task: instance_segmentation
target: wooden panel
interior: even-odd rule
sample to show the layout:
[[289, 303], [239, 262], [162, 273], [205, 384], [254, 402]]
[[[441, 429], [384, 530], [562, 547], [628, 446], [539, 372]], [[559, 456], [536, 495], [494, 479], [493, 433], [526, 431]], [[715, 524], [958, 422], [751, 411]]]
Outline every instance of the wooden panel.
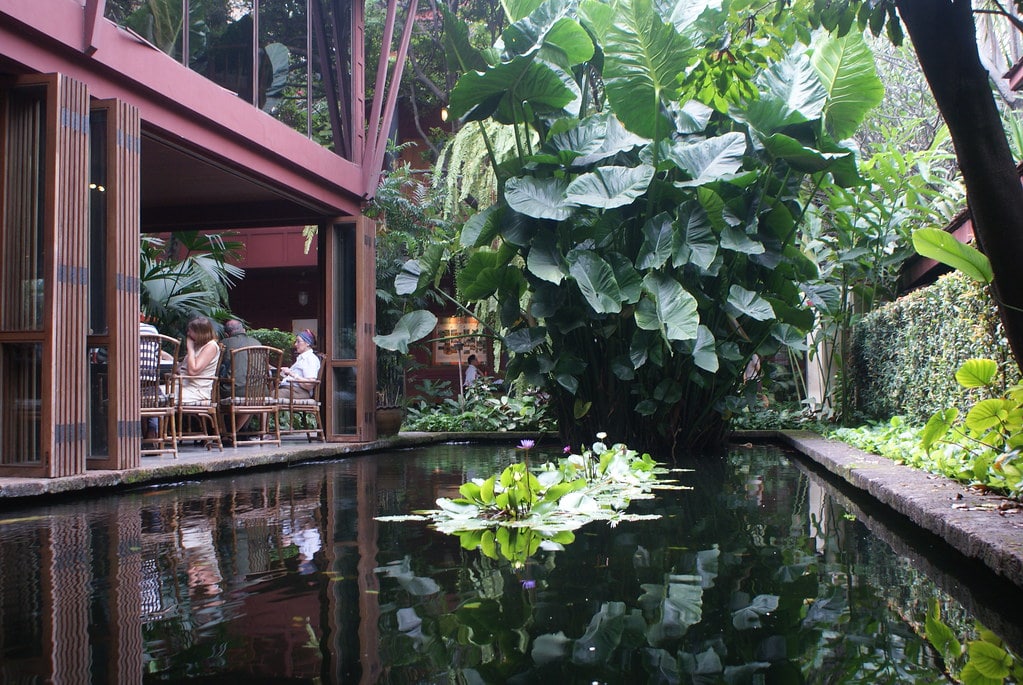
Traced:
[[[87, 234], [89, 150], [88, 146], [89, 94], [85, 84], [60, 75], [40, 75], [16, 78], [10, 92], [37, 90], [44, 94], [38, 101], [43, 133], [41, 140], [22, 140], [21, 135], [35, 136], [41, 127], [15, 124], [4, 114], [4, 165], [3, 262], [6, 267], [19, 262], [28, 265], [21, 273], [5, 277], [4, 284], [16, 288], [3, 303], [0, 332], [5, 375], [1, 411], [16, 420], [4, 422], [0, 470], [4, 475], [67, 476], [85, 471], [87, 371], [86, 347], [87, 315]], [[16, 170], [10, 165], [32, 164], [30, 171]], [[31, 223], [27, 228], [19, 224], [19, 215]], [[13, 139], [20, 151], [15, 152], [6, 139]]]
[[104, 110], [106, 121], [106, 187], [92, 193], [93, 201], [105, 202], [106, 273], [90, 275], [102, 279], [108, 327], [104, 335], [91, 335], [89, 345], [101, 345], [108, 350], [106, 409], [107, 458], [94, 454], [89, 456], [88, 467], [96, 469], [120, 469], [137, 468], [141, 463], [141, 433], [138, 374], [140, 211], [140, 116], [136, 107], [116, 99], [94, 102], [93, 110]]
[[48, 129], [54, 132], [54, 144], [47, 152], [47, 204], [43, 251], [47, 285], [45, 318], [50, 323], [44, 341], [43, 391], [43, 424], [44, 454], [44, 466], [47, 477], [60, 477], [83, 473], [86, 467], [88, 375], [86, 345], [88, 326], [88, 272], [89, 94], [85, 84], [58, 74], [48, 105], [48, 117], [55, 117]]
[[[375, 223], [364, 216], [338, 218], [325, 230], [321, 256], [324, 290], [322, 294], [324, 305], [320, 320], [330, 322], [325, 326], [322, 349], [327, 353], [328, 368], [324, 380], [324, 409], [327, 419], [325, 427], [327, 441], [369, 441], [376, 437], [374, 416], [376, 397], [376, 348], [372, 341], [375, 324]], [[337, 298], [343, 297], [349, 284], [336, 282], [338, 273], [343, 271], [338, 263], [341, 258], [341, 242], [347, 237], [345, 232], [354, 232], [353, 244], [355, 253], [354, 275], [355, 293], [355, 359], [338, 357], [337, 337], [342, 322], [338, 320]], [[351, 433], [337, 433], [335, 424], [336, 400], [339, 391], [335, 371], [346, 368], [354, 370], [356, 377], [355, 431]]]

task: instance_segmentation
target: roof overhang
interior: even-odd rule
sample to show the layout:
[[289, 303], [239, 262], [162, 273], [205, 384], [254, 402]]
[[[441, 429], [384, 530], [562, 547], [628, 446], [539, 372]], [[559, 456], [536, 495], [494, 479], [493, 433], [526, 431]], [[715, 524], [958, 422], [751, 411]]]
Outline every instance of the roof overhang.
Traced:
[[138, 107], [142, 121], [142, 231], [310, 224], [360, 212], [365, 191], [361, 167], [340, 157], [171, 58], [132, 33], [100, 17], [91, 25], [83, 5], [65, 0], [5, 0], [0, 6], [0, 74], [62, 73], [87, 84], [93, 97], [101, 99], [116, 98]]

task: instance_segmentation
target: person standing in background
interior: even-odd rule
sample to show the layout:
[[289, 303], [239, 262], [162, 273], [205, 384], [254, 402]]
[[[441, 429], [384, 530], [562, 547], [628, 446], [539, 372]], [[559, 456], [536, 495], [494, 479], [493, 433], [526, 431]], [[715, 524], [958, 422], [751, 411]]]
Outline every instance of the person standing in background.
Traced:
[[468, 388], [476, 381], [479, 375], [478, 360], [476, 354], [471, 354], [467, 360], [467, 367], [465, 371], [463, 383], [463, 388]]

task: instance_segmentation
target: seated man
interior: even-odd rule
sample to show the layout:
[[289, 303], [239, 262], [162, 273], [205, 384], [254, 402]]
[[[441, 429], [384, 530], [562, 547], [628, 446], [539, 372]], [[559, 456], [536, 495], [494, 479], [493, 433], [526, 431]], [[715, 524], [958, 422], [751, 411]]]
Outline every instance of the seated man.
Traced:
[[247, 364], [247, 355], [239, 355], [236, 361], [236, 368], [232, 369], [232, 350], [250, 346], [258, 346], [262, 344], [259, 340], [247, 334], [244, 324], [240, 321], [232, 318], [224, 323], [225, 337], [222, 341], [224, 351], [218, 373], [221, 380], [221, 397], [228, 397], [232, 391], [230, 385], [230, 380], [233, 369], [235, 375], [235, 385], [234, 392], [239, 395], [244, 393]]

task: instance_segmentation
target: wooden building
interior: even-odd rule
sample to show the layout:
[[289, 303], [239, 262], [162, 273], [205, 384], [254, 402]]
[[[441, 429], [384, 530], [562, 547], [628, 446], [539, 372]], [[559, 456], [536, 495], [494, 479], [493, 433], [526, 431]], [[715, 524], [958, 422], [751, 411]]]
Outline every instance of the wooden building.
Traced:
[[[375, 388], [373, 226], [360, 212], [378, 180], [394, 104], [412, 22], [402, 22], [395, 0], [390, 0], [372, 103], [366, 100], [362, 2], [309, 0], [287, 17], [294, 34], [284, 43], [266, 33], [275, 23], [261, 20], [259, 0], [233, 4], [220, 50], [198, 42], [198, 28], [209, 24], [187, 0], [147, 3], [95, 0], [0, 0], [0, 476], [64, 477], [93, 469], [127, 469], [140, 464], [138, 364], [139, 244], [140, 233], [243, 228], [272, 231], [286, 226], [318, 227], [315, 290], [322, 351], [328, 356], [323, 393], [328, 440], [355, 441], [374, 439]], [[269, 113], [271, 100], [282, 95], [277, 76], [304, 66], [305, 90], [305, 131], [313, 128], [313, 88], [325, 103], [334, 145], [329, 150]], [[120, 13], [132, 10], [132, 19], [158, 5], [169, 8], [170, 28], [152, 20], [153, 34], [143, 38]], [[415, 16], [415, 0], [403, 14]]]

